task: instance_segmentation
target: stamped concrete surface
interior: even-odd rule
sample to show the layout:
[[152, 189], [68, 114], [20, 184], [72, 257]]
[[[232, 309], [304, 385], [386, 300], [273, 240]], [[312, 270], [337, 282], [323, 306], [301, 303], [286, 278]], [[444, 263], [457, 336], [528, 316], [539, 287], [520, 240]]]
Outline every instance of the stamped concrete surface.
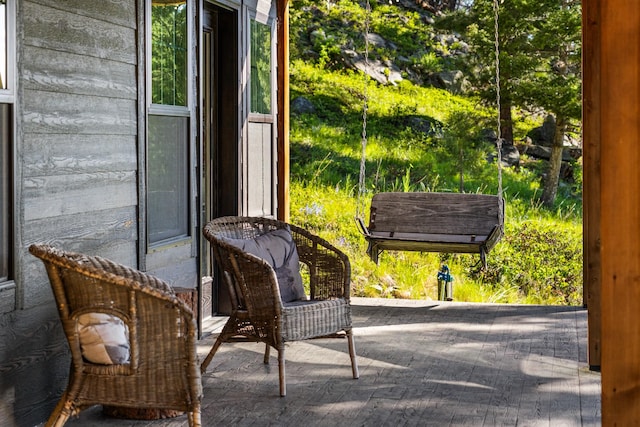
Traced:
[[[582, 426], [600, 426], [600, 375], [587, 369], [587, 311], [581, 307], [480, 304], [427, 301], [353, 298], [353, 317], [360, 376], [357, 381], [352, 378], [346, 338], [326, 338], [288, 344], [286, 351], [287, 397], [279, 397], [277, 359], [273, 350], [270, 365], [262, 364], [264, 345], [253, 343], [228, 343], [221, 347], [203, 378], [204, 394], [202, 412], [203, 426]], [[67, 426], [130, 426], [169, 427], [188, 426], [186, 416], [154, 421], [135, 421], [106, 418], [96, 406], [68, 422]], [[199, 351], [204, 358], [225, 318], [217, 318], [209, 325], [215, 332], [199, 343]]]

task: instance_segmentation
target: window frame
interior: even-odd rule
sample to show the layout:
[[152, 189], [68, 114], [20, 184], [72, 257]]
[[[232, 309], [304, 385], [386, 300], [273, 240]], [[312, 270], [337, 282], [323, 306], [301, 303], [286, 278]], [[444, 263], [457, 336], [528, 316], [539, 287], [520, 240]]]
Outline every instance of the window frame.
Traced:
[[17, 18], [15, 0], [6, 0], [6, 32], [7, 56], [6, 61], [7, 85], [7, 89], [0, 89], [0, 103], [15, 103], [16, 83], [15, 75], [16, 59], [16, 22]]
[[[246, 104], [247, 112], [252, 121], [270, 121], [275, 120], [277, 107], [276, 102], [277, 91], [276, 84], [277, 48], [276, 44], [277, 30], [275, 17], [270, 13], [265, 13], [254, 10], [250, 10], [248, 14], [246, 45], [247, 64], [248, 63], [246, 80], [248, 94]], [[253, 98], [252, 90], [253, 80], [251, 63], [252, 61], [252, 21], [265, 26], [269, 27], [271, 52], [270, 53], [270, 113], [263, 113], [253, 112], [251, 103]]]
[[[186, 4], [187, 24], [187, 45], [186, 106], [174, 105], [154, 104], [152, 98], [153, 81], [152, 70], [153, 39], [152, 14], [153, 0], [145, 1], [145, 44], [146, 48], [145, 61], [145, 90], [147, 95], [145, 99], [146, 106], [145, 125], [144, 164], [143, 168], [144, 174], [144, 183], [141, 193], [141, 201], [144, 205], [144, 226], [140, 229], [141, 241], [143, 245], [145, 254], [151, 254], [174, 246], [193, 244], [194, 222], [194, 206], [190, 203], [188, 207], [187, 218], [187, 234], [173, 237], [150, 243], [148, 230], [149, 224], [148, 196], [149, 162], [149, 116], [183, 117], [188, 119], [187, 128], [188, 129], [186, 154], [188, 161], [187, 167], [188, 185], [187, 192], [190, 199], [194, 192], [194, 185], [192, 176], [194, 164], [194, 157], [192, 145], [194, 120], [193, 77], [193, 54], [192, 50], [194, 25], [192, 17], [195, 5], [193, 0], [184, 0]], [[146, 264], [142, 260], [141, 265]]]
[[[253, 116], [273, 117], [274, 115], [274, 56], [276, 53], [274, 50], [274, 36], [275, 28], [273, 19], [262, 20], [260, 14], [256, 14], [250, 17], [249, 24], [249, 83], [249, 114]], [[254, 74], [254, 54], [253, 44], [254, 38], [254, 23], [263, 27], [268, 30], [269, 40], [269, 85], [268, 89], [269, 93], [269, 99], [268, 112], [253, 111], [254, 92], [253, 94], [254, 82], [260, 80]]]
[[[18, 182], [16, 178], [18, 174], [16, 169], [17, 165], [16, 142], [16, 120], [15, 116], [16, 106], [16, 28], [17, 15], [15, 0], [6, 0], [6, 67], [6, 89], [0, 89], [0, 104], [7, 104], [9, 109], [9, 120], [10, 128], [8, 158], [9, 168], [8, 167], [9, 207], [5, 210], [8, 217], [9, 247], [7, 263], [8, 267], [8, 277], [0, 282], [0, 307], [10, 305], [15, 309], [16, 299], [16, 293], [2, 293], [2, 291], [16, 289], [18, 266], [19, 260], [17, 256], [15, 247], [18, 212], [17, 201]], [[11, 298], [14, 302], [6, 304], [5, 298]]]

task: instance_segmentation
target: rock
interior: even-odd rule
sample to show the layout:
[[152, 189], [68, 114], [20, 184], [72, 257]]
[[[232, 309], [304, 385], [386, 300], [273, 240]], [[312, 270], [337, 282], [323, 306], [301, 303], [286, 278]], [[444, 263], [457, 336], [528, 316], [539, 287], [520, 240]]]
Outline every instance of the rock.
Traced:
[[[548, 160], [551, 158], [551, 147], [533, 144], [524, 142], [526, 143], [517, 144], [517, 148], [520, 154], [525, 154], [531, 157], [539, 159]], [[574, 162], [582, 156], [582, 149], [575, 147], [564, 147], [563, 150], [562, 160], [565, 162]]]
[[437, 86], [455, 94], [461, 94], [467, 91], [470, 86], [469, 82], [465, 78], [463, 73], [459, 70], [455, 70], [451, 71], [443, 71], [439, 73], [435, 74], [435, 80]]
[[304, 97], [296, 97], [290, 104], [291, 112], [295, 114], [312, 114], [316, 112], [315, 107], [312, 102]]
[[356, 69], [363, 71], [373, 79], [383, 85], [390, 84], [395, 84], [403, 79], [400, 68], [392, 63], [384, 63], [378, 60], [369, 59], [369, 63], [366, 64], [363, 56], [352, 50], [343, 50], [343, 58], [346, 63]]
[[512, 144], [502, 144], [501, 156], [502, 164], [509, 167], [519, 166], [520, 162], [520, 154], [517, 148]]
[[367, 38], [369, 45], [381, 48], [386, 48], [388, 45], [385, 39], [379, 35], [374, 33], [368, 33]]
[[532, 129], [526, 136], [531, 139], [533, 144], [543, 146], [549, 147], [553, 145], [553, 139], [554, 137], [556, 124], [555, 123], [555, 117], [552, 115], [547, 115], [544, 120], [542, 126]]

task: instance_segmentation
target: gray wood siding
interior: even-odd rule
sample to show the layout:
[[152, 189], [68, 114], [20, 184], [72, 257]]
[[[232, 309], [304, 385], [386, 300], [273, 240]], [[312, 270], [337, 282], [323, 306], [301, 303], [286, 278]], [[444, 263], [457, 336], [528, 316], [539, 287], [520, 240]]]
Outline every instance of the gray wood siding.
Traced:
[[[94, 2], [83, 0], [34, 0], [17, 2], [17, 33], [18, 85], [16, 110], [17, 200], [19, 216], [16, 220], [18, 261], [17, 288], [0, 292], [0, 309], [8, 312], [0, 316], [0, 426], [32, 426], [45, 421], [66, 385], [70, 360], [43, 264], [27, 252], [28, 245], [37, 242], [53, 244], [69, 250], [101, 255], [132, 266], [137, 264], [138, 208], [138, 73], [137, 6], [135, 0], [110, 0]], [[10, 311], [10, 302], [15, 299], [19, 310]]]
[[[24, 2], [23, 17], [24, 32], [23, 33], [25, 45], [42, 47], [52, 51], [68, 52], [91, 57], [96, 57], [133, 64], [136, 60], [135, 1], [120, 2], [129, 13], [129, 18], [125, 24], [115, 24], [105, 21], [103, 16], [108, 16], [108, 11], [103, 14], [96, 13], [94, 18], [67, 10], [61, 9], [68, 2], [41, 1], [42, 5], [32, 2]], [[102, 2], [85, 2], [93, 12], [98, 11]]]
[[247, 198], [247, 214], [250, 216], [275, 216], [275, 203], [274, 199], [275, 195], [274, 188], [275, 165], [273, 143], [273, 123], [262, 123], [250, 122], [248, 126], [247, 174], [246, 196]]

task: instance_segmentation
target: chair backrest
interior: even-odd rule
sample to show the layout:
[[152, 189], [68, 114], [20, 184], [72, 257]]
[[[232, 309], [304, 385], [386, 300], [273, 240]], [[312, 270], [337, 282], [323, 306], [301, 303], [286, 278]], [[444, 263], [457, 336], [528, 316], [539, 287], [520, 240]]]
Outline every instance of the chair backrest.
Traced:
[[230, 240], [245, 240], [254, 239], [276, 230], [287, 229], [287, 224], [279, 221], [262, 218], [229, 216], [217, 218], [209, 222], [203, 229], [203, 234], [210, 243], [214, 257], [229, 291], [233, 310], [248, 310], [252, 313], [264, 314], [266, 318], [271, 318], [280, 312], [281, 303], [275, 271], [268, 262], [229, 243]]
[[[32, 245], [29, 249], [32, 254], [42, 260], [46, 268], [64, 330], [70, 346], [74, 365], [81, 367], [87, 365], [96, 365], [92, 368], [128, 375], [137, 370], [142, 359], [148, 369], [162, 369], [164, 352], [174, 358], [182, 356], [193, 361], [196, 366], [195, 342], [197, 334], [196, 324], [193, 313], [186, 303], [174, 295], [169, 285], [155, 277], [100, 257], [64, 251], [45, 245]], [[130, 354], [129, 361], [107, 364], [93, 361], [87, 351], [87, 342], [82, 342], [82, 316], [95, 314], [101, 317], [101, 322], [107, 316], [116, 321], [106, 327], [112, 332], [117, 328], [124, 327]]]
[[[225, 276], [232, 298], [237, 307], [247, 305], [239, 285], [249, 283], [241, 277], [243, 273], [248, 278], [249, 271], [256, 270], [251, 274], [256, 274], [253, 281], [258, 282], [258, 270], [262, 269], [259, 274], [263, 283], [269, 282], [270, 286], [266, 291], [271, 292], [272, 281], [268, 278], [273, 271], [267, 262], [259, 267], [255, 262], [260, 259], [249, 254], [240, 255], [241, 251], [225, 243], [229, 239], [253, 239], [278, 230], [288, 230], [296, 247], [299, 263], [305, 266], [309, 289], [308, 296], [312, 299], [350, 298], [350, 280], [351, 270], [349, 257], [327, 241], [298, 226], [270, 218], [257, 217], [227, 216], [211, 220], [203, 229], [203, 234], [212, 244], [213, 253]], [[239, 262], [245, 263], [248, 270], [244, 273], [237, 267]], [[233, 258], [243, 258], [234, 264], [228, 262]]]

